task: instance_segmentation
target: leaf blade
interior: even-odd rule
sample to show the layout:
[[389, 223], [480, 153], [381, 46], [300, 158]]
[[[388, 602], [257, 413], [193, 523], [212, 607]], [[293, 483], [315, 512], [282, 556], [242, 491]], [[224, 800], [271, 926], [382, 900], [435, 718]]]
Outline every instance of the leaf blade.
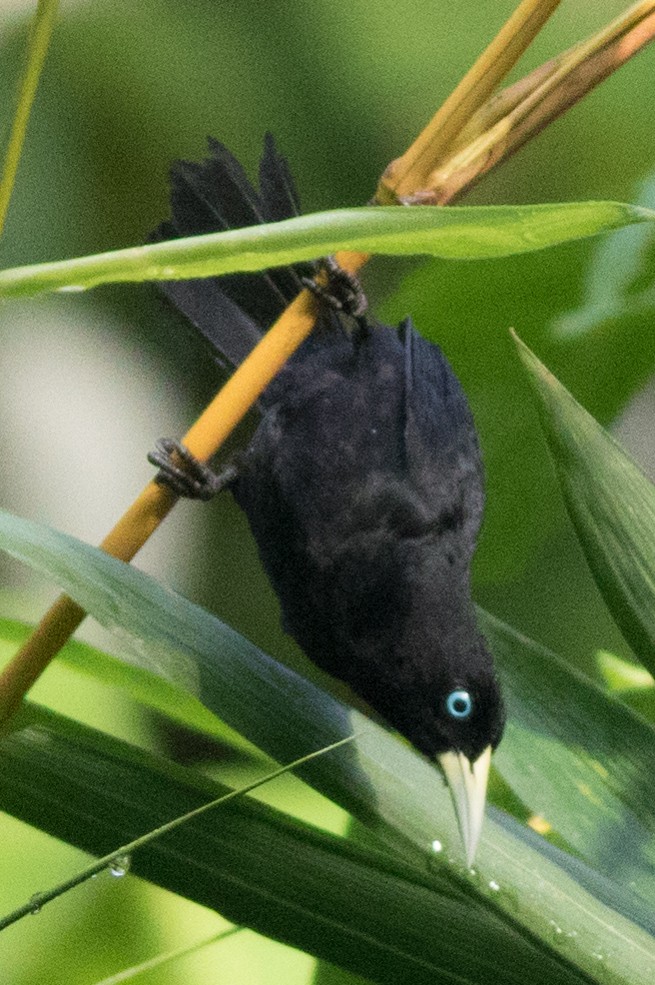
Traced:
[[98, 255], [0, 271], [0, 297], [17, 297], [55, 290], [81, 291], [104, 283], [184, 279], [260, 270], [318, 258], [341, 250], [398, 255], [428, 254], [449, 259], [480, 259], [529, 252], [639, 223], [654, 221], [655, 213], [642, 207], [612, 202], [582, 202], [547, 205], [514, 206], [381, 208], [377, 207], [339, 210], [294, 218], [280, 222], [136, 247]]
[[[527, 976], [538, 985], [582, 985], [581, 977], [503, 925], [497, 917], [446, 890], [403, 861], [316, 831], [248, 798], [224, 805], [214, 817], [199, 818], [136, 852], [130, 870], [196, 902], [216, 909], [233, 922], [246, 925], [385, 983], [412, 980], [428, 985], [437, 979], [475, 985], [518, 984]], [[16, 729], [1, 744], [0, 803], [19, 817], [100, 856], [107, 853], [123, 840], [220, 793], [209, 781], [34, 705], [28, 707]], [[482, 947], [466, 947], [472, 932]], [[18, 798], [27, 789], [32, 796]], [[384, 897], [386, 907], [376, 905]]]
[[[457, 858], [461, 848], [450, 801], [438, 774], [425, 760], [390, 734], [274, 661], [204, 611], [163, 588], [141, 572], [77, 541], [31, 522], [0, 513], [0, 546], [54, 577], [77, 601], [106, 625], [119, 628], [124, 640], [132, 633], [138, 653], [160, 663], [157, 671], [175, 679], [181, 666], [184, 680], [195, 682], [196, 693], [227, 722], [280, 761], [291, 760], [355, 731], [366, 730], [350, 747], [315, 762], [308, 782], [374, 828], [381, 840], [414, 862], [424, 866], [436, 835], [444, 848], [437, 856], [439, 881], [457, 896], [470, 893], [477, 904], [496, 911], [516, 929], [603, 985], [614, 985], [618, 981], [647, 985], [655, 971], [655, 940], [630, 919], [593, 897], [572, 869], [567, 871], [550, 848], [518, 827], [512, 819], [490, 811], [482, 839], [474, 885]], [[564, 921], [576, 936], [555, 935], [553, 929]]]
[[593, 575], [609, 609], [635, 654], [651, 674], [655, 676], [655, 488], [609, 434], [594, 420], [524, 344], [517, 338], [518, 350], [535, 394], [545, 434], [552, 452], [566, 505]]

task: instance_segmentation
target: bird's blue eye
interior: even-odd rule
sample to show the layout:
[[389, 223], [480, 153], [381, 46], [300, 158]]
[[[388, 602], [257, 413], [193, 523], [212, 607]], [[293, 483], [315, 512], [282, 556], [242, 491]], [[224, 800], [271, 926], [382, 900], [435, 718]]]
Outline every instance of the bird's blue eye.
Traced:
[[473, 703], [471, 696], [466, 690], [458, 689], [451, 692], [446, 699], [446, 705], [448, 712], [453, 718], [460, 719], [465, 719], [469, 717], [472, 711]]

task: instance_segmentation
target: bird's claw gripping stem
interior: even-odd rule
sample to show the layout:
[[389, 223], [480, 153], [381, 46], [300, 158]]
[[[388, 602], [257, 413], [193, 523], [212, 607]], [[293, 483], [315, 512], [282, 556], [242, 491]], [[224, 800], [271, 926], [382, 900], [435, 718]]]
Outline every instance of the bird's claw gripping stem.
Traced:
[[323, 285], [314, 278], [301, 277], [303, 285], [332, 308], [358, 320], [364, 316], [368, 308], [368, 301], [360, 282], [357, 276], [343, 269], [337, 262], [334, 256], [327, 256], [321, 261], [321, 265], [327, 276], [327, 284]]
[[162, 438], [157, 441], [154, 451], [148, 453], [148, 461], [159, 469], [154, 481], [169, 486], [177, 496], [208, 501], [232, 482], [237, 477], [237, 468], [232, 465], [228, 466], [219, 473], [215, 473], [209, 466], [199, 460], [182, 444], [174, 439]]

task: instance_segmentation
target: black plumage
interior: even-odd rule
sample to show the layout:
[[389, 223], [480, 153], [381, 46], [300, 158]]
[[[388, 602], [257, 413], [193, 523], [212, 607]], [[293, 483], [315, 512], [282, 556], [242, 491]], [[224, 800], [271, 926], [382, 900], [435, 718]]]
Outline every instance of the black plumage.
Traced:
[[[285, 628], [317, 665], [344, 681], [427, 756], [440, 758], [452, 787], [448, 764], [456, 760], [467, 783], [467, 768], [485, 757], [484, 788], [489, 755], [501, 738], [505, 715], [489, 651], [477, 628], [470, 586], [470, 565], [483, 512], [483, 472], [472, 415], [459, 382], [439, 348], [421, 338], [408, 318], [396, 329], [362, 318], [355, 320], [322, 304], [317, 328], [261, 396], [261, 421], [228, 486], [248, 519], [264, 565], [280, 600]], [[298, 200], [288, 167], [268, 137], [260, 170], [260, 193], [255, 192], [238, 162], [217, 141], [210, 141], [211, 158], [201, 164], [177, 163], [172, 172], [172, 217], [156, 234], [161, 239], [283, 219], [298, 212]], [[211, 344], [219, 358], [237, 365], [298, 291], [311, 267], [164, 284], [165, 293]], [[460, 805], [458, 811], [470, 858], [479, 833], [480, 816], [467, 832]]]

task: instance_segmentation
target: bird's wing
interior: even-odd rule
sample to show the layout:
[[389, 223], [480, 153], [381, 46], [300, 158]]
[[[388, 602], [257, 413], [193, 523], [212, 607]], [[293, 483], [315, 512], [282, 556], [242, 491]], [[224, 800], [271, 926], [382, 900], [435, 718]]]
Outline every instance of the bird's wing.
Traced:
[[399, 332], [405, 348], [405, 452], [407, 473], [435, 519], [435, 531], [461, 530], [471, 553], [481, 522], [484, 499], [483, 471], [480, 451], [470, 407], [458, 380], [439, 347], [423, 339], [408, 318], [400, 325]]

